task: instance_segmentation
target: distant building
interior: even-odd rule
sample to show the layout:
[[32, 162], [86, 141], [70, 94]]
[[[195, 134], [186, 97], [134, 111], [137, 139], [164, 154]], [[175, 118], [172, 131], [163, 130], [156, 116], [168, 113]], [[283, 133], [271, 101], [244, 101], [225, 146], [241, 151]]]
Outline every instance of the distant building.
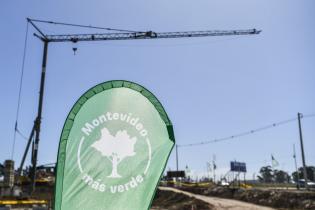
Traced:
[[3, 186], [6, 187], [12, 188], [14, 185], [14, 161], [12, 160], [5, 160], [4, 165], [4, 175]]

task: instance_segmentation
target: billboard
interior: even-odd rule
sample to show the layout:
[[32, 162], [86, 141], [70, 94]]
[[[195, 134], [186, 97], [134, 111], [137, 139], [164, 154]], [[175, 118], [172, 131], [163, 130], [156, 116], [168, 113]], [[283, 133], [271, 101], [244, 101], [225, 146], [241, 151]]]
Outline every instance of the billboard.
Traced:
[[170, 178], [181, 178], [179, 177], [184, 178], [185, 176], [185, 171], [168, 171], [167, 173], [167, 177]]
[[242, 162], [232, 161], [230, 163], [230, 169], [231, 171], [240, 172], [247, 172], [246, 167], [246, 163]]

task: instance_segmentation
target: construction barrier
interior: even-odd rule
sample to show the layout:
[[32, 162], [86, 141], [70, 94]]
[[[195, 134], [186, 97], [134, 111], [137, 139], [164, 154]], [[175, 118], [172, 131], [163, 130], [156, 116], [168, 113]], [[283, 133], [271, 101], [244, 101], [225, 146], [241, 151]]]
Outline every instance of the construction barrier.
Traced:
[[0, 200], [0, 205], [37, 205], [41, 204], [42, 205], [47, 204], [49, 203], [45, 200]]

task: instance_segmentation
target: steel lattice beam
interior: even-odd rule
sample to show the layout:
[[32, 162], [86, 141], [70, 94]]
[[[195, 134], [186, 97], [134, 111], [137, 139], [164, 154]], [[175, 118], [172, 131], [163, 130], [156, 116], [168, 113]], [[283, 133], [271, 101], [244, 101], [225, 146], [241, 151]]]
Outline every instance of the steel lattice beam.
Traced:
[[94, 41], [117, 40], [124, 40], [147, 39], [153, 39], [176, 38], [195, 37], [218, 36], [241, 35], [249, 35], [258, 34], [262, 31], [254, 29], [250, 29], [248, 30], [222, 30], [202, 31], [198, 31], [176, 32], [166, 32], [158, 33], [150, 31], [146, 32], [116, 33], [90, 34], [77, 34], [55, 35], [44, 35], [46, 36], [41, 38], [49, 42], [67, 42], [90, 41]]

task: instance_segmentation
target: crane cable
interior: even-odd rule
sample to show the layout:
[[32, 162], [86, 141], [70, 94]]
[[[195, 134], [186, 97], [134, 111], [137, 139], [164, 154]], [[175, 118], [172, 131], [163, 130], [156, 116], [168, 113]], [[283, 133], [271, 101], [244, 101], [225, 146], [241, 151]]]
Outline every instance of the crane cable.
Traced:
[[[245, 132], [239, 133], [232, 135], [226, 137], [209, 140], [202, 141], [194, 143], [184, 144], [180, 144], [176, 146], [178, 147], [187, 147], [203, 145], [213, 143], [230, 140], [241, 137], [253, 134], [254, 133], [269, 129], [274, 127], [292, 122], [297, 120], [298, 118], [296, 117], [294, 118], [293, 118], [281, 121], [267, 125], [266, 126], [250, 130]], [[302, 115], [302, 119], [303, 118], [315, 117], [315, 113], [313, 114]]]
[[29, 26], [29, 22], [27, 21], [25, 36], [24, 45], [23, 55], [21, 69], [21, 73], [19, 85], [18, 99], [17, 106], [15, 123], [13, 139], [11, 154], [11, 160], [13, 160], [15, 148], [16, 136], [17, 133], [21, 135], [22, 137], [27, 139], [18, 129], [18, 122], [20, 109], [21, 101], [21, 97], [23, 82], [24, 73], [25, 61], [27, 49], [28, 34]]
[[59, 25], [75, 27], [85, 28], [94, 29], [106, 30], [111, 31], [115, 31], [137, 33], [145, 33], [141, 31], [136, 31], [123, 29], [119, 29], [103, 27], [88, 25], [75, 24], [60, 22], [49, 21], [34, 19], [30, 19], [31, 21], [36, 22], [50, 24]]

